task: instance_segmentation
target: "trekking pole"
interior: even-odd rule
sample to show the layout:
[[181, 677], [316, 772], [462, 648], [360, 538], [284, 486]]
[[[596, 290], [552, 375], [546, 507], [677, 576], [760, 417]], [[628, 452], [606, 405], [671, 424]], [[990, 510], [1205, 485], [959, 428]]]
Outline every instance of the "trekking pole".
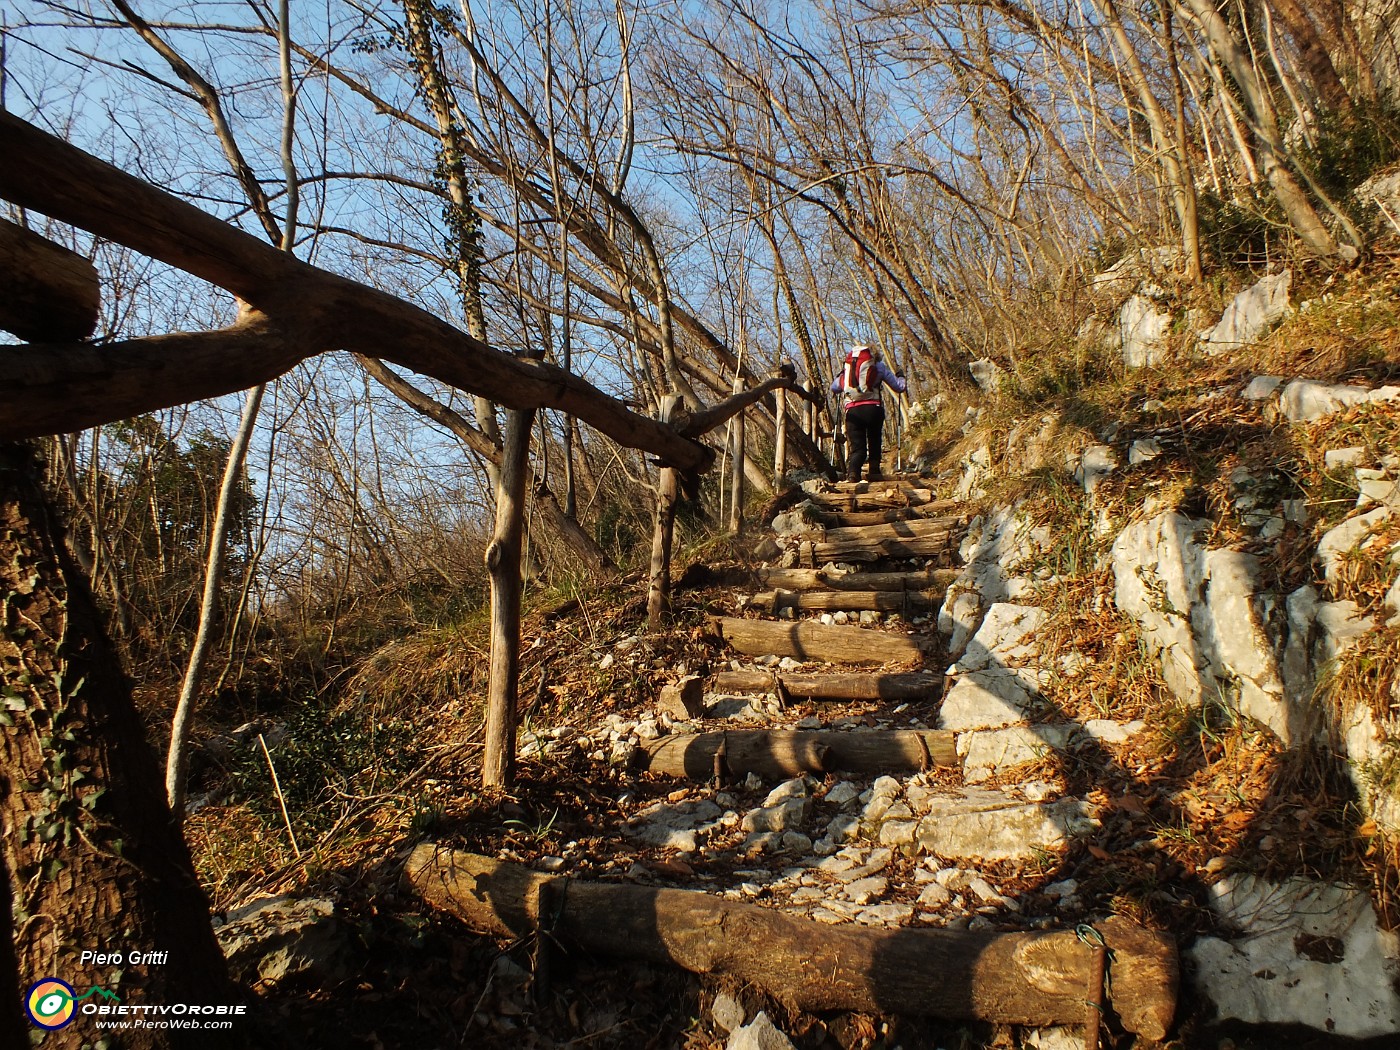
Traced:
[[903, 424], [902, 413], [897, 410], [895, 422], [896, 454], [896, 469], [898, 473], [903, 473], [902, 457], [903, 447]]

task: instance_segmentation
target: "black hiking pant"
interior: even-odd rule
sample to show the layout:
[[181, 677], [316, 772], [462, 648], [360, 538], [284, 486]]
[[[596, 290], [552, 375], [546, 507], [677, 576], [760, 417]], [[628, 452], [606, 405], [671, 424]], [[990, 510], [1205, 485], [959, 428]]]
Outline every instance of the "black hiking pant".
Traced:
[[868, 462], [870, 478], [880, 477], [882, 433], [885, 414], [883, 404], [856, 405], [846, 410], [845, 415], [848, 442], [847, 477], [852, 480], [859, 480], [862, 466]]

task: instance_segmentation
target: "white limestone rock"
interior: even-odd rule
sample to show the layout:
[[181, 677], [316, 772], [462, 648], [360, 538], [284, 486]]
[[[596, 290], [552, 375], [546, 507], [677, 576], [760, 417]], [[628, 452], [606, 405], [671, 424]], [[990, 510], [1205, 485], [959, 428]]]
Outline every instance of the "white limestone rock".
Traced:
[[1014, 668], [1022, 666], [1035, 658], [1037, 651], [1031, 635], [1044, 623], [1046, 616], [1045, 610], [1039, 607], [999, 602], [989, 608], [977, 632], [970, 641], [965, 651], [954, 666], [953, 673]]
[[1243, 931], [1234, 939], [1203, 938], [1189, 950], [1198, 989], [1215, 1003], [1220, 1015], [1250, 1023], [1301, 1024], [1345, 1038], [1365, 1038], [1400, 1033], [1400, 934], [1381, 930], [1367, 894], [1356, 888], [1297, 878], [1276, 884], [1252, 875], [1232, 875], [1212, 885], [1212, 905], [1218, 913]]
[[1134, 439], [1129, 450], [1128, 461], [1130, 466], [1137, 466], [1155, 459], [1159, 457], [1163, 451], [1160, 441], [1156, 438]]
[[745, 1011], [741, 1003], [733, 996], [727, 992], [720, 992], [716, 996], [711, 1008], [711, 1016], [717, 1026], [726, 1032], [732, 1032], [744, 1025]]
[[1014, 726], [997, 730], [964, 733], [957, 738], [957, 750], [963, 757], [964, 780], [968, 783], [981, 783], [1003, 770], [1042, 759], [1048, 754], [1065, 749], [1074, 736], [1076, 727], [1068, 725], [1038, 724], [1033, 726]]
[[742, 830], [749, 832], [781, 832], [799, 829], [809, 816], [813, 801], [807, 796], [798, 797], [788, 798], [776, 805], [760, 807], [750, 811], [744, 815], [741, 825]]
[[947, 887], [935, 881], [927, 884], [921, 892], [918, 898], [918, 904], [924, 907], [936, 909], [944, 907], [951, 902], [953, 894]]
[[1136, 620], [1151, 651], [1160, 657], [1165, 681], [1174, 694], [1192, 705], [1201, 702], [1203, 660], [1195, 645], [1189, 616], [1192, 608], [1203, 600], [1206, 575], [1205, 548], [1196, 538], [1209, 522], [1170, 511], [1126, 527], [1112, 545], [1112, 561], [1115, 578], [1115, 600], [1119, 610]]
[[[1286, 744], [1299, 743], [1304, 719], [1303, 712], [1290, 709], [1273, 644], [1265, 629], [1265, 611], [1258, 596], [1260, 568], [1258, 557], [1229, 549], [1209, 551], [1206, 556], [1206, 605], [1193, 610], [1193, 624], [1210, 661], [1210, 670], [1217, 683], [1229, 683], [1239, 690], [1235, 701], [1240, 712], [1268, 726]], [[1226, 687], [1219, 684], [1215, 687], [1223, 692]]]
[[1284, 382], [1281, 377], [1263, 375], [1254, 377], [1241, 393], [1241, 399], [1252, 402], [1267, 400], [1275, 395]]
[[910, 904], [886, 903], [867, 907], [861, 910], [856, 917], [857, 922], [866, 925], [893, 927], [905, 925], [912, 921], [915, 908]]
[[785, 1034], [773, 1024], [765, 1012], [759, 1012], [750, 1023], [733, 1031], [726, 1045], [726, 1050], [795, 1050], [794, 1046]]
[[622, 829], [623, 835], [645, 845], [688, 853], [698, 851], [700, 835], [709, 831], [723, 812], [717, 804], [707, 799], [680, 803], [663, 802], [654, 804], [639, 812]]
[[878, 839], [882, 845], [898, 848], [912, 845], [916, 842], [919, 828], [919, 820], [886, 820], [881, 824]]
[[1327, 532], [1318, 543], [1316, 555], [1324, 570], [1325, 578], [1330, 582], [1336, 582], [1344, 556], [1364, 543], [1372, 531], [1393, 514], [1389, 507], [1383, 505], [1365, 513], [1348, 519]]
[[1049, 545], [1052, 539], [1047, 530], [1040, 529], [1013, 508], [1001, 508], [990, 514], [974, 518], [959, 549], [964, 568], [947, 590], [938, 617], [938, 630], [949, 638], [948, 653], [956, 658], [979, 627], [983, 611], [1009, 597], [1009, 581], [1018, 576], [1038, 551]]
[[1072, 468], [1074, 478], [1082, 487], [1086, 494], [1092, 494], [1103, 480], [1115, 471], [1119, 464], [1118, 457], [1110, 445], [1096, 444], [1088, 447], [1081, 452]]
[[968, 364], [968, 370], [981, 390], [986, 393], [994, 393], [1000, 386], [1005, 376], [1005, 371], [993, 360], [984, 358], [974, 360]]
[[782, 783], [769, 792], [762, 805], [766, 808], [776, 806], [789, 799], [807, 797], [809, 793], [805, 777], [796, 777]]
[[1022, 1030], [1021, 1043], [1022, 1050], [1081, 1050], [1084, 1045], [1084, 1037], [1081, 1030], [1076, 1028], [1062, 1026]]
[[842, 890], [842, 896], [856, 904], [865, 905], [883, 896], [888, 888], [888, 880], [880, 876], [870, 876], [847, 883]]
[[992, 466], [990, 449], [984, 445], [975, 449], [964, 458], [961, 465], [962, 473], [954, 493], [954, 498], [962, 500], [975, 500], [986, 496], [985, 484], [990, 481], [994, 473]]
[[1357, 404], [1390, 401], [1400, 398], [1400, 387], [1390, 386], [1373, 389], [1352, 385], [1333, 385], [1305, 379], [1295, 379], [1286, 385], [1280, 397], [1280, 407], [1285, 417], [1292, 422], [1309, 422], [1323, 418]]
[[832, 786], [823, 797], [822, 801], [842, 808], [859, 798], [860, 789], [850, 781], [840, 781]]
[[960, 675], [946, 694], [938, 714], [938, 728], [959, 733], [982, 729], [993, 729], [1024, 722], [1036, 707], [1036, 694], [1016, 671], [1007, 669], [972, 672]]
[[1219, 322], [1201, 335], [1203, 351], [1213, 356], [1223, 352], [1242, 348], [1256, 341], [1272, 327], [1291, 313], [1289, 298], [1291, 283], [1291, 271], [1285, 270], [1278, 274], [1267, 276], [1235, 296], [1225, 309]]
[[1327, 470], [1335, 470], [1359, 466], [1366, 462], [1367, 452], [1364, 447], [1349, 447], [1338, 449], [1329, 449], [1324, 452], [1324, 465]]
[[1171, 323], [1171, 314], [1160, 309], [1147, 295], [1133, 295], [1120, 307], [1117, 324], [1117, 333], [1124, 363], [1130, 368], [1150, 367], [1161, 362], [1165, 352], [1163, 338]]
[[351, 932], [336, 914], [335, 902], [327, 899], [282, 895], [261, 900], [230, 912], [225, 922], [215, 932], [234, 978], [251, 984], [260, 981], [272, 986], [289, 981], [308, 981], [326, 986], [343, 980], [351, 973]]
[[1071, 839], [1092, 829], [1097, 823], [1087, 803], [1074, 798], [1064, 798], [1052, 803], [1026, 803], [999, 791], [970, 787], [951, 797], [939, 797], [933, 800], [929, 814], [920, 824], [919, 843], [922, 848], [944, 859], [994, 863], [1006, 860], [1028, 860], [1043, 852], [1056, 850], [1068, 844]]

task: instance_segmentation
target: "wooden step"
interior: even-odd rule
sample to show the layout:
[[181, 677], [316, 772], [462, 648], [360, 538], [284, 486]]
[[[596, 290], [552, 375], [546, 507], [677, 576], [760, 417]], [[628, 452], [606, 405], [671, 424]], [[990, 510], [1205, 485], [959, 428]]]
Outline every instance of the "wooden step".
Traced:
[[881, 491], [860, 492], [856, 491], [827, 491], [807, 493], [806, 499], [825, 510], [847, 512], [866, 511], [915, 506], [929, 506], [935, 508], [934, 512], [957, 509], [961, 505], [953, 501], [936, 501], [930, 489], [889, 489]]
[[783, 542], [790, 547], [795, 546], [801, 560], [812, 566], [832, 561], [843, 562], [869, 562], [887, 558], [942, 557], [956, 551], [966, 526], [961, 517], [942, 517], [852, 528], [831, 529], [784, 538]]
[[860, 774], [914, 773], [937, 766], [951, 767], [959, 764], [953, 733], [939, 730], [889, 730], [857, 731], [825, 730], [745, 730], [669, 736], [641, 744], [633, 753], [629, 764], [637, 770], [703, 781], [713, 778], [719, 768], [723, 782], [742, 777], [751, 772], [770, 779], [833, 772]]
[[907, 591], [854, 591], [850, 590], [804, 591], [778, 589], [754, 594], [748, 607], [775, 614], [785, 607], [799, 611], [873, 611], [907, 613], [925, 613], [941, 604], [944, 596], [944, 590]]
[[757, 581], [766, 588], [798, 591], [815, 590], [888, 591], [916, 591], [945, 589], [961, 574], [959, 569], [931, 569], [909, 572], [842, 573], [813, 568], [780, 568], [763, 566], [756, 570]]
[[807, 516], [812, 521], [826, 528], [838, 528], [857, 527], [918, 519], [933, 516], [920, 507], [893, 507], [895, 508], [861, 511], [834, 511], [821, 509], [809, 512]]
[[779, 674], [763, 671], [723, 671], [710, 676], [705, 683], [707, 692], [726, 694], [775, 692], [792, 699], [827, 700], [883, 700], [893, 702], [935, 700], [942, 694], [943, 676], [923, 672], [886, 674], [872, 673], [806, 674]]
[[[473, 930], [501, 940], [536, 938], [547, 921], [548, 938], [570, 948], [676, 966], [698, 973], [726, 975], [798, 1010], [917, 1014], [1038, 1026], [1082, 1024], [1087, 991], [1098, 955], [1071, 930], [1025, 932], [836, 926], [695, 890], [671, 889], [543, 874], [517, 864], [424, 842], [414, 848], [404, 868], [404, 883], [428, 903], [457, 917]], [[1149, 1043], [1164, 1040], [1175, 1014], [1179, 967], [1174, 939], [1113, 916], [1094, 925], [1113, 952], [1111, 1006], [1123, 1027]]]
[[781, 622], [731, 617], [718, 617], [711, 620], [711, 628], [737, 651], [749, 655], [785, 655], [804, 660], [857, 664], [922, 661], [926, 650], [934, 644], [926, 639], [852, 626], [830, 626], [807, 622]]

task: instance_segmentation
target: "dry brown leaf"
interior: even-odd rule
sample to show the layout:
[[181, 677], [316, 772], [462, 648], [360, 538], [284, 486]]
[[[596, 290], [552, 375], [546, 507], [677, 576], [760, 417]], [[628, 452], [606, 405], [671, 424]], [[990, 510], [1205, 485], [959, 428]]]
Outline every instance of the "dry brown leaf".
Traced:
[[1132, 794], [1125, 794], [1114, 801], [1115, 807], [1127, 813], [1141, 816], [1147, 813], [1146, 807], [1141, 799]]

